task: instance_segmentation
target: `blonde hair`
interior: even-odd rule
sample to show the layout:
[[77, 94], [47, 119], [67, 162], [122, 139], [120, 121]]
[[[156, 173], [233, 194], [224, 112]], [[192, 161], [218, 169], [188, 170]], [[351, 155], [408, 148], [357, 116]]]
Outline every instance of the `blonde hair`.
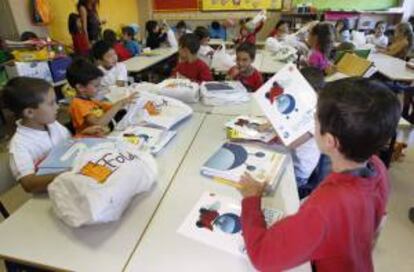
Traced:
[[409, 48], [410, 50], [413, 45], [413, 42], [414, 38], [413, 29], [410, 23], [405, 22], [403, 23], [399, 23], [396, 27], [396, 31], [400, 32], [402, 36], [406, 38], [409, 44]]

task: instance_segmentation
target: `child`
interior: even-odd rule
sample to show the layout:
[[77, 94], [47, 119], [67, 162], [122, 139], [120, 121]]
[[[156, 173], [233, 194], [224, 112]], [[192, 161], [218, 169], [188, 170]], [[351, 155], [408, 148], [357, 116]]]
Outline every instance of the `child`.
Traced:
[[198, 50], [197, 57], [203, 61], [210, 67], [214, 51], [212, 47], [208, 45], [210, 39], [208, 29], [202, 26], [200, 26], [195, 29], [194, 34], [199, 38], [200, 42], [200, 49]]
[[[37, 166], [48, 154], [52, 148], [57, 146], [65, 140], [71, 137], [69, 131], [56, 120], [58, 107], [54, 90], [49, 83], [41, 79], [26, 77], [17, 77], [8, 81], [3, 90], [3, 97], [9, 109], [15, 113], [20, 118], [17, 122], [17, 128], [15, 133], [9, 144], [10, 165], [13, 175], [20, 183], [25, 191], [31, 193], [38, 193], [45, 192], [49, 183], [57, 176], [56, 174], [39, 176], [35, 174]], [[102, 127], [90, 127], [81, 132], [87, 134], [103, 135], [105, 132]]]
[[213, 79], [211, 72], [208, 66], [201, 60], [197, 58], [197, 54], [200, 48], [200, 42], [195, 34], [184, 34], [181, 38], [179, 42], [179, 62], [171, 75], [176, 76], [182, 76], [198, 83], [205, 81], [212, 81]]
[[167, 34], [165, 30], [166, 29], [161, 29], [156, 21], [152, 20], [148, 21], [147, 21], [146, 25], [147, 37], [146, 42], [146, 46], [152, 49], [154, 49], [159, 48], [162, 43], [166, 42], [167, 38]]
[[20, 37], [20, 41], [27, 41], [34, 40], [38, 40], [39, 38], [34, 32], [28, 31], [26, 31], [22, 33]]
[[270, 32], [268, 37], [272, 37], [277, 39], [283, 41], [290, 32], [289, 30], [289, 26], [288, 22], [284, 21], [285, 20], [280, 20], [276, 25], [274, 29]]
[[309, 66], [317, 68], [329, 75], [335, 72], [335, 68], [328, 59], [329, 54], [330, 55], [333, 45], [334, 36], [333, 31], [331, 25], [324, 23], [319, 23], [314, 26], [309, 34], [308, 39], [308, 44], [310, 45], [311, 49], [307, 62]]
[[250, 260], [258, 271], [283, 271], [311, 260], [316, 271], [373, 271], [372, 252], [374, 240], [378, 234], [385, 215], [389, 192], [389, 180], [385, 166], [375, 154], [381, 147], [387, 143], [396, 129], [400, 115], [400, 105], [396, 96], [383, 84], [366, 79], [352, 78], [329, 83], [320, 94], [315, 116], [316, 124], [316, 140], [321, 151], [330, 157], [333, 171], [319, 186], [302, 205], [297, 213], [286, 217], [267, 228], [261, 209], [261, 197], [265, 184], [254, 181], [247, 173], [241, 180], [241, 192], [243, 196], [241, 217], [242, 233]]
[[69, 14], [68, 25], [69, 33], [71, 34], [72, 38], [73, 45], [74, 51], [75, 54], [86, 57], [89, 53], [89, 42], [86, 34], [83, 30], [81, 22], [81, 19], [79, 15], [74, 13]]
[[400, 23], [396, 26], [395, 31], [395, 35], [393, 43], [385, 49], [378, 48], [377, 50], [388, 55], [405, 60], [406, 57], [408, 52], [411, 48], [413, 44], [413, 31], [412, 26], [408, 23]]
[[133, 28], [129, 26], [127, 26], [122, 28], [122, 32], [124, 44], [127, 49], [128, 49], [132, 56], [136, 56], [140, 54], [141, 50], [139, 45], [137, 41], [135, 40], [134, 35], [135, 37], [135, 32]]
[[212, 21], [211, 26], [209, 26], [209, 32], [210, 38], [215, 39], [227, 40], [226, 39], [226, 30], [223, 26], [222, 27], [218, 21]]
[[247, 42], [252, 44], [256, 44], [256, 36], [259, 31], [263, 28], [264, 24], [263, 20], [252, 30], [248, 28], [248, 22], [252, 20], [251, 18], [248, 18], [240, 20], [240, 33], [238, 37], [234, 41], [236, 45], [238, 45]]
[[77, 94], [70, 104], [70, 113], [73, 126], [78, 135], [83, 129], [92, 125], [108, 126], [117, 113], [125, 107], [129, 103], [131, 103], [135, 96], [130, 96], [121, 100], [113, 105], [109, 103], [99, 101], [95, 99], [97, 95], [101, 77], [103, 76], [103, 72], [91, 63], [84, 59], [78, 59], [73, 62], [67, 71], [67, 79], [70, 85], [75, 88]]
[[128, 81], [128, 75], [126, 67], [124, 63], [118, 62], [118, 58], [116, 52], [111, 46], [111, 45], [104, 41], [99, 41], [94, 44], [92, 50], [92, 54], [97, 63], [98, 67], [103, 72], [103, 76], [100, 82], [101, 89], [108, 89], [108, 87], [116, 85], [119, 86], [125, 86]]
[[192, 33], [190, 29], [188, 28], [186, 22], [182, 20], [180, 20], [177, 24], [175, 28], [175, 33], [177, 41], [178, 40], [185, 34], [187, 34]]
[[118, 57], [119, 61], [124, 61], [132, 57], [132, 55], [128, 50], [122, 43], [117, 40], [116, 34], [113, 30], [109, 29], [106, 29], [103, 33], [103, 40], [112, 46], [112, 47], [115, 51]]
[[241, 82], [246, 88], [250, 92], [255, 92], [263, 83], [262, 75], [251, 65], [254, 61], [256, 53], [256, 46], [253, 44], [247, 42], [240, 45], [236, 48], [236, 66], [232, 67], [228, 72], [228, 74], [232, 80], [237, 80]]
[[341, 43], [344, 42], [351, 42], [351, 34], [349, 28], [350, 30], [350, 24], [349, 20], [345, 18], [345, 19], [340, 20], [339, 19], [335, 25], [336, 35], [336, 41]]
[[382, 48], [386, 48], [388, 45], [388, 37], [384, 34], [386, 29], [386, 23], [383, 21], [378, 21], [375, 26], [375, 33], [370, 35], [369, 35], [366, 37], [367, 43], [373, 44], [377, 47]]

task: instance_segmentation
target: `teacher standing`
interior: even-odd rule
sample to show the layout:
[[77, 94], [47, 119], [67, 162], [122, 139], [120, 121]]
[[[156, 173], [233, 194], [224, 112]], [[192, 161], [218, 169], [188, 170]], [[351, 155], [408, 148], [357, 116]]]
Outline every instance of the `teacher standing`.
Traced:
[[101, 21], [99, 17], [97, 9], [99, 4], [99, 0], [79, 0], [77, 5], [77, 9], [80, 16], [83, 30], [86, 34], [90, 45], [98, 41], [101, 37], [101, 25], [105, 23], [105, 21]]

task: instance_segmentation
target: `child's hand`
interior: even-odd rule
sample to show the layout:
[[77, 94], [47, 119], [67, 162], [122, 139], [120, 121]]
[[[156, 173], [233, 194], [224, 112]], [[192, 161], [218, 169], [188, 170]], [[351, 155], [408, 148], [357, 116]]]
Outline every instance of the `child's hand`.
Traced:
[[96, 136], [101, 137], [105, 136], [109, 131], [108, 127], [106, 127], [98, 125], [94, 125], [86, 128], [81, 132], [81, 134], [86, 135]]
[[138, 97], [138, 93], [134, 93], [125, 98], [119, 101], [115, 104], [115, 106], [121, 108], [119, 109], [123, 108], [128, 105], [134, 102], [134, 100]]
[[245, 198], [257, 196], [261, 197], [267, 184], [264, 182], [259, 182], [253, 179], [250, 174], [246, 172], [241, 178], [240, 182], [240, 186], [239, 190], [243, 197]]
[[236, 67], [231, 68], [231, 70], [229, 72], [229, 76], [233, 79], [238, 78], [236, 77], [240, 74], [240, 70], [239, 68], [235, 66]]

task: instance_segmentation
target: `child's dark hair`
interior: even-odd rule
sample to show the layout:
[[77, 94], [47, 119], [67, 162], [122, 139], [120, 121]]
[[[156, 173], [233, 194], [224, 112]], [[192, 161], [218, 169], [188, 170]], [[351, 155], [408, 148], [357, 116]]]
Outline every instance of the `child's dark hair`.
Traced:
[[379, 25], [384, 24], [386, 27], [387, 23], [386, 22], [381, 20], [382, 21], [377, 21], [375, 25], [375, 30]]
[[342, 32], [350, 29], [350, 23], [349, 19], [345, 18], [344, 19], [338, 20], [335, 25], [335, 29], [339, 24], [339, 23], [343, 23], [341, 24], [343, 25], [339, 32], [341, 33]]
[[176, 24], [176, 29], [187, 29], [187, 23], [186, 25], [185, 21], [181, 20]]
[[187, 48], [190, 52], [192, 54], [197, 54], [198, 51], [200, 47], [200, 41], [196, 35], [192, 33], [187, 33], [189, 34], [185, 34], [180, 38], [179, 42], [179, 46], [182, 48]]
[[148, 33], [153, 33], [158, 24], [157, 21], [153, 20], [150, 20], [146, 22], [146, 24], [145, 28]]
[[104, 41], [113, 47], [114, 45], [117, 41], [116, 33], [111, 29], [105, 29], [103, 32], [103, 41]]
[[217, 30], [219, 30], [221, 28], [221, 24], [217, 21], [212, 21], [211, 25], [212, 29]]
[[27, 77], [15, 77], [17, 78], [10, 79], [7, 83], [3, 88], [3, 92], [2, 96], [6, 106], [20, 118], [25, 109], [30, 108], [37, 108], [42, 103], [49, 90], [51, 86], [48, 82], [42, 79]]
[[95, 60], [102, 60], [104, 55], [109, 51], [112, 49], [112, 45], [109, 43], [105, 41], [102, 40], [95, 43], [92, 48], [92, 55]]
[[320, 134], [330, 133], [338, 140], [340, 152], [348, 159], [357, 162], [364, 162], [381, 149], [389, 140], [396, 131], [401, 112], [401, 106], [395, 94], [385, 85], [378, 81], [361, 78], [348, 78], [328, 83], [325, 87], [319, 94], [317, 109], [317, 115], [320, 125]]
[[122, 27], [122, 34], [125, 34], [132, 39], [134, 39], [135, 33], [134, 29], [133, 28], [129, 26], [124, 26], [126, 27]]
[[208, 38], [209, 36], [209, 32], [207, 28], [203, 26], [199, 26], [194, 30], [194, 34], [198, 37], [200, 41], [205, 38]]
[[336, 49], [338, 51], [354, 51], [356, 49], [355, 45], [351, 42], [343, 42], [339, 44]]
[[38, 39], [38, 37], [34, 32], [28, 31], [26, 31], [22, 33], [20, 37], [20, 41], [27, 41], [33, 39]]
[[309, 83], [315, 90], [317, 92], [321, 91], [324, 88], [325, 84], [325, 77], [323, 71], [315, 67], [305, 67], [300, 70], [301, 73]]
[[325, 56], [329, 55], [333, 47], [334, 39], [334, 35], [335, 37], [333, 30], [332, 25], [331, 25], [327, 23], [319, 23], [313, 27], [310, 33], [312, 35], [316, 36], [318, 45], [319, 45], [319, 49]]
[[276, 31], [278, 28], [279, 30], [279, 27], [285, 24], [288, 24], [288, 22], [284, 20], [279, 20], [275, 26]]
[[254, 60], [256, 55], [256, 47], [255, 45], [251, 43], [246, 42], [241, 44], [236, 48], [236, 54], [240, 52], [244, 52], [248, 54], [251, 59]]
[[66, 76], [67, 80], [74, 89], [78, 84], [84, 86], [88, 85], [91, 81], [103, 76], [103, 72], [89, 61], [83, 58], [79, 58], [74, 60], [67, 70]]
[[72, 35], [76, 34], [80, 32], [79, 28], [78, 30], [77, 20], [80, 20], [80, 16], [79, 15], [75, 13], [71, 13], [68, 18], [68, 30], [71, 35]]

